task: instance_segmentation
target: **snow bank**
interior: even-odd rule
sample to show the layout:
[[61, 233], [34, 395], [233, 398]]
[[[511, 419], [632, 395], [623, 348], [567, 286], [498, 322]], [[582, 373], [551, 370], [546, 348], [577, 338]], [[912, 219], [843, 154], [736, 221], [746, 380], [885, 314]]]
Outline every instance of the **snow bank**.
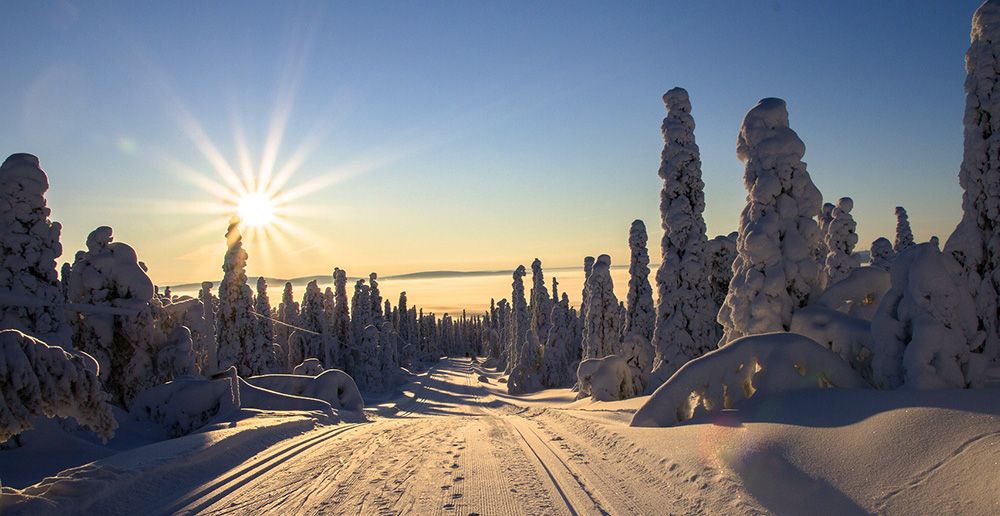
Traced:
[[874, 347], [871, 330], [871, 323], [867, 320], [851, 316], [828, 307], [817, 305], [811, 305], [797, 311], [793, 316], [791, 331], [809, 338], [831, 350], [848, 363], [866, 379], [871, 379], [871, 358]]
[[731, 407], [742, 400], [758, 394], [767, 394], [793, 390], [823, 387], [863, 388], [869, 385], [836, 354], [806, 337], [792, 333], [771, 333], [741, 338], [684, 365], [665, 383], [656, 390], [649, 399], [633, 416], [630, 426], [669, 426], [692, 418], [702, 409], [708, 411]]
[[865, 320], [871, 320], [874, 316], [879, 304], [886, 293], [890, 288], [890, 275], [886, 270], [876, 267], [864, 267], [854, 269], [840, 281], [832, 284], [815, 300], [814, 304], [840, 311]]
[[[307, 358], [301, 363], [294, 367], [292, 374], [296, 375], [315, 376], [320, 374], [326, 370], [318, 358]], [[297, 334], [294, 332], [293, 337]]]
[[14, 329], [0, 331], [0, 443], [31, 427], [31, 419], [38, 416], [53, 417], [70, 417], [96, 433], [104, 440], [110, 439], [118, 425], [106, 400], [107, 396], [102, 389], [96, 374], [89, 366], [90, 359], [69, 353], [57, 346], [50, 346], [45, 343]]
[[290, 375], [280, 374], [264, 375], [247, 378], [247, 382], [254, 386], [289, 395], [317, 399], [329, 403], [334, 409], [360, 412], [364, 407], [364, 400], [353, 379], [343, 371], [335, 369], [329, 369], [316, 376]]
[[167, 383], [149, 388], [138, 394], [130, 407], [129, 414], [138, 421], [152, 421], [161, 425], [174, 437], [185, 435], [199, 429], [219, 414], [225, 414], [240, 408], [241, 399], [238, 384], [231, 378], [212, 380], [196, 377], [182, 377]]

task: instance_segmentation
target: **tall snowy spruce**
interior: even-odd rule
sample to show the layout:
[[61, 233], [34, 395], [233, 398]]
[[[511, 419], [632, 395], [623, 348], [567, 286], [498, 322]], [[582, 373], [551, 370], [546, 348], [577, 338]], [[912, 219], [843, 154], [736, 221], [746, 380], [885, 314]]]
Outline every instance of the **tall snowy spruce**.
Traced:
[[806, 147], [789, 125], [785, 101], [775, 98], [765, 98], [750, 110], [745, 117], [737, 141], [737, 157], [745, 163], [744, 183], [748, 191], [747, 204], [741, 214], [736, 258], [733, 268], [733, 277], [726, 300], [719, 313], [718, 319], [724, 330], [721, 346], [743, 336], [789, 330], [794, 310], [806, 305], [819, 286], [821, 274], [814, 254], [819, 237], [819, 229], [814, 218], [820, 210], [821, 194], [812, 182], [802, 158]]
[[0, 256], [4, 257], [0, 270], [0, 289], [7, 291], [12, 299], [31, 301], [27, 307], [11, 303], [0, 304], [0, 329], [16, 329], [53, 345], [70, 347], [70, 329], [60, 307], [63, 299], [56, 270], [56, 258], [63, 252], [59, 239], [62, 225], [49, 220], [50, 210], [46, 205], [45, 194], [49, 187], [47, 175], [40, 167], [38, 158], [29, 154], [12, 154], [0, 166]]
[[903, 206], [898, 206], [894, 209], [897, 220], [895, 241], [894, 244], [894, 251], [898, 254], [915, 245], [915, 243], [907, 212]]
[[823, 238], [828, 253], [825, 261], [824, 270], [826, 277], [827, 285], [832, 285], [847, 277], [852, 270], [860, 266], [860, 262], [853, 252], [858, 240], [856, 232], [856, 223], [851, 214], [853, 207], [853, 200], [847, 196], [838, 200], [836, 207], [832, 210], [832, 217], [827, 226], [827, 231]]
[[540, 260], [536, 258], [532, 263], [532, 287], [530, 293], [531, 327], [540, 336], [544, 336], [548, 334], [550, 324], [549, 319], [552, 303], [544, 279]]
[[733, 232], [727, 235], [718, 235], [706, 243], [706, 253], [710, 284], [714, 306], [721, 307], [725, 300], [732, 277], [732, 266], [736, 256], [736, 244], [738, 237], [738, 232]]
[[876, 267], [889, 271], [891, 263], [896, 256], [891, 242], [886, 237], [880, 237], [872, 242], [870, 249], [870, 257], [869, 266]]
[[987, 335], [980, 350], [987, 360], [996, 361], [1000, 355], [1000, 308], [997, 303], [1000, 292], [1000, 191], [996, 188], [1000, 178], [1000, 129], [997, 124], [1000, 119], [1000, 54], [996, 51], [1000, 42], [1000, 1], [989, 0], [978, 8], [972, 19], [971, 42], [966, 57], [966, 99], [964, 119], [964, 151], [959, 177], [963, 191], [963, 218], [946, 242], [944, 252], [951, 255], [960, 265], [962, 275], [974, 299], [979, 327]]
[[581, 305], [579, 313], [581, 321], [585, 318], [585, 304], [587, 297], [587, 282], [589, 279], [592, 272], [595, 261], [595, 258], [591, 256], [584, 257], [584, 285], [581, 294]]
[[630, 251], [629, 281], [627, 296], [626, 318], [623, 332], [626, 338], [634, 335], [641, 336], [647, 343], [652, 341], [656, 315], [652, 293], [652, 288], [649, 281], [649, 256], [647, 248], [648, 239], [645, 225], [641, 219], [632, 221], [628, 240]]
[[347, 282], [346, 271], [336, 267], [333, 274], [335, 303], [333, 307], [332, 322], [332, 334], [338, 346], [336, 350], [328, 350], [327, 359], [328, 367], [339, 367], [350, 373], [356, 368], [359, 357], [352, 336], [346, 282]]
[[664, 232], [661, 243], [661, 263], [655, 277], [658, 294], [656, 322], [652, 342], [655, 349], [654, 374], [658, 382], [665, 380], [680, 366], [714, 348], [718, 340], [718, 332], [715, 320], [717, 309], [712, 300], [705, 253], [707, 237], [703, 214], [705, 206], [700, 156], [694, 133], [695, 124], [687, 91], [674, 87], [662, 96], [668, 113], [661, 126], [664, 145], [658, 174], [663, 181], [660, 200], [661, 225]]
[[523, 278], [527, 275], [524, 266], [520, 265], [512, 272], [512, 292], [511, 315], [508, 321], [509, 330], [507, 335], [508, 359], [508, 373], [518, 363], [519, 355], [528, 343], [528, 333], [531, 321], [524, 290]]
[[569, 387], [574, 383], [575, 375], [572, 365], [575, 354], [573, 347], [577, 345], [574, 326], [576, 322], [570, 309], [568, 297], [564, 292], [560, 301], [553, 303], [550, 318], [550, 328], [545, 342], [540, 379], [543, 386], [549, 388]]
[[610, 273], [611, 257], [603, 253], [597, 258], [585, 288], [587, 295], [584, 305], [585, 317], [583, 327], [583, 359], [601, 358], [618, 353], [621, 347], [621, 321], [619, 311], [619, 302], [614, 293], [612, 279]]
[[264, 361], [258, 354], [260, 347], [257, 319], [253, 314], [253, 294], [248, 284], [245, 270], [248, 256], [242, 245], [242, 237], [239, 230], [239, 219], [233, 218], [226, 233], [227, 249], [223, 265], [224, 276], [219, 287], [219, 303], [216, 328], [217, 334], [219, 371], [236, 365], [240, 376], [251, 376], [262, 372], [261, 368]]
[[257, 291], [255, 302], [255, 310], [258, 327], [257, 336], [257, 344], [251, 354], [252, 369], [256, 369], [255, 374], [273, 373], [277, 371], [277, 361], [275, 357], [276, 353], [274, 347], [275, 337], [274, 324], [271, 316], [272, 312], [267, 291], [266, 279], [262, 276], [258, 278], [256, 287]]
[[216, 311], [218, 300], [212, 293], [214, 283], [206, 281], [201, 284], [198, 297], [202, 305], [202, 326], [207, 334], [212, 337], [204, 340], [204, 349], [196, 349], [199, 361], [198, 366], [204, 375], [210, 375], [218, 371], [218, 362], [217, 357], [218, 347], [216, 325]]

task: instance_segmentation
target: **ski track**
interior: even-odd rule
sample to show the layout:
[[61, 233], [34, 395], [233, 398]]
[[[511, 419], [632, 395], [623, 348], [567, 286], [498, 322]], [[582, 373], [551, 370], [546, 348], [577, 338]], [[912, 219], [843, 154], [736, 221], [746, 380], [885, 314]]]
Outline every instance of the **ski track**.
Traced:
[[[468, 360], [448, 359], [421, 379], [413, 397], [401, 411], [366, 424], [341, 425], [316, 430], [286, 441], [247, 461], [211, 483], [193, 487], [175, 501], [167, 513], [194, 514], [362, 514], [513, 515], [540, 514], [567, 515], [704, 513], [706, 500], [690, 492], [706, 492], [709, 484], [730, 495], [739, 483], [707, 466], [694, 472], [652, 454], [608, 428], [565, 410], [523, 409], [497, 401], [477, 379], [479, 372]], [[749, 512], [736, 495], [727, 505], [735, 512]]]

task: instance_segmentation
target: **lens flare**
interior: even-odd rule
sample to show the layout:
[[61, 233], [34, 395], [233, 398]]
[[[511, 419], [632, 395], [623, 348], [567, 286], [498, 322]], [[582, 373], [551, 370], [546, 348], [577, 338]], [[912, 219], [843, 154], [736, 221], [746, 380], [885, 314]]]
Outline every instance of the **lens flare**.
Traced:
[[241, 198], [237, 205], [237, 212], [242, 222], [250, 226], [258, 228], [264, 228], [272, 224], [274, 220], [274, 201], [262, 192], [254, 192], [246, 195]]

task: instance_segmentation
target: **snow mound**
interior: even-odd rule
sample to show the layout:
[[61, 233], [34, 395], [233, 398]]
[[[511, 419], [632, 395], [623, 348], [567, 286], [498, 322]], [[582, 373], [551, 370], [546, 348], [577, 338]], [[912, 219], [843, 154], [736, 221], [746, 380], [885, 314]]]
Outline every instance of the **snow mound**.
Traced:
[[871, 379], [871, 358], [874, 345], [872, 340], [871, 323], [864, 319], [858, 318], [824, 306], [812, 305], [794, 312], [791, 332], [805, 336], [819, 343], [834, 352], [847, 362], [866, 379]]
[[329, 403], [334, 409], [358, 412], [362, 411], [364, 407], [364, 400], [353, 379], [346, 372], [336, 369], [329, 369], [315, 376], [276, 374], [251, 377], [246, 379], [249, 384], [261, 388], [289, 395], [317, 399]]
[[876, 267], [854, 268], [848, 275], [841, 280], [830, 285], [818, 298], [814, 304], [843, 312], [855, 317], [870, 321], [874, 316], [883, 297], [890, 288], [890, 275], [886, 270]]
[[307, 358], [301, 363], [293, 368], [292, 372], [294, 375], [315, 376], [321, 374], [325, 369], [319, 359], [315, 358]]
[[231, 378], [212, 380], [190, 376], [176, 379], [170, 382], [144, 390], [137, 395], [130, 408], [129, 414], [138, 421], [152, 421], [161, 425], [174, 437], [186, 435], [202, 427], [219, 414], [225, 414], [240, 407], [240, 394], [238, 384]]
[[665, 427], [693, 418], [701, 408], [708, 411], [731, 407], [738, 402], [755, 395], [822, 387], [864, 388], [869, 386], [847, 363], [834, 353], [806, 337], [792, 333], [771, 333], [740, 338], [723, 347], [687, 363], [653, 393], [649, 399], [633, 416], [630, 426]]
[[69, 353], [57, 346], [50, 346], [43, 342], [14, 329], [0, 331], [0, 443], [31, 427], [31, 418], [36, 416], [57, 417], [71, 417], [84, 426], [94, 431], [105, 441], [113, 435], [117, 425], [92, 365], [92, 359]]

